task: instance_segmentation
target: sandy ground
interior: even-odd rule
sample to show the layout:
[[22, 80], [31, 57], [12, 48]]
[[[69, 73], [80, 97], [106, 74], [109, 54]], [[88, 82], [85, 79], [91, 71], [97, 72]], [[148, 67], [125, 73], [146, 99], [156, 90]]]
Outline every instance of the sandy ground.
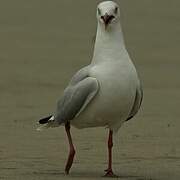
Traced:
[[[29, 1], [19, 0], [1, 0], [0, 5], [0, 113], [1, 117], [0, 124], [0, 180], [29, 180], [92, 179], [103, 179], [103, 171], [106, 167], [107, 155], [106, 139], [108, 132], [104, 128], [80, 130], [72, 129], [77, 155], [69, 177], [64, 175], [64, 167], [68, 150], [67, 141], [63, 127], [42, 132], [36, 132], [37, 120], [53, 110], [57, 99], [61, 94], [72, 74], [91, 60], [93, 45], [93, 37], [96, 31], [95, 12], [97, 1], [93, 0], [89, 1], [80, 0], [76, 2], [71, 0], [56, 0], [52, 1], [44, 0]], [[180, 21], [179, 0], [170, 1], [166, 0], [151, 1], [143, 0], [132, 1], [128, 0], [121, 0], [122, 23], [127, 46], [143, 82], [145, 96], [142, 109], [135, 118], [124, 125], [116, 136], [114, 144], [114, 168], [120, 179], [125, 180], [180, 180], [180, 124], [179, 120], [180, 94], [180, 63], [179, 59], [180, 29]]]

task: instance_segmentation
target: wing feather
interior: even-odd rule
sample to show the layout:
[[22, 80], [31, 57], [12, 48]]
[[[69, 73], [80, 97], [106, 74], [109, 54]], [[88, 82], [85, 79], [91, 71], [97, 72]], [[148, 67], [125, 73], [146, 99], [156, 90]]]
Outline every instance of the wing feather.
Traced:
[[132, 109], [128, 118], [126, 121], [127, 121], [133, 118], [137, 113], [140, 108], [141, 104], [142, 104], [143, 96], [143, 91], [141, 86], [136, 90], [136, 94], [134, 103]]
[[98, 86], [98, 82], [96, 78], [90, 77], [89, 78], [88, 69], [87, 67], [83, 69], [82, 69], [77, 73], [75, 75], [72, 79], [70, 83], [67, 88], [66, 88], [62, 97], [58, 102], [57, 104], [57, 108], [55, 116], [55, 118], [60, 124], [71, 120], [75, 117], [79, 115], [88, 105], [93, 98], [94, 98], [97, 93], [99, 88]]

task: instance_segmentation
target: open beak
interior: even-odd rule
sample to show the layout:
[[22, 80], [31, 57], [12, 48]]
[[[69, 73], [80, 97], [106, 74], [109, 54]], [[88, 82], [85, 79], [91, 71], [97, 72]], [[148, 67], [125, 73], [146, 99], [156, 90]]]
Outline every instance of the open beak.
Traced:
[[101, 16], [101, 18], [104, 22], [105, 26], [106, 29], [107, 27], [110, 23], [112, 20], [112, 19], [116, 18], [112, 15], [108, 15], [107, 13], [103, 16]]

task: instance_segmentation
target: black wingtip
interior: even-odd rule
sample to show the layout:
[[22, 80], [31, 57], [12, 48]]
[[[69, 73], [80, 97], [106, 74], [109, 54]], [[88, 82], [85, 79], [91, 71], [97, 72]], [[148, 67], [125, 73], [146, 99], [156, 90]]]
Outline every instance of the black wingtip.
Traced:
[[50, 116], [43, 118], [39, 120], [39, 124], [44, 124], [48, 123], [48, 121], [52, 116], [51, 114]]
[[125, 120], [128, 121], [134, 117], [135, 116], [131, 116], [127, 118], [129, 119]]

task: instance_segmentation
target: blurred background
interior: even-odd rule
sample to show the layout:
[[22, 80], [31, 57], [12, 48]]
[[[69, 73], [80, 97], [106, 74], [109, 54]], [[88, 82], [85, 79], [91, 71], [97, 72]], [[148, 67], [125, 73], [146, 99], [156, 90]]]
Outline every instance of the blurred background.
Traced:
[[[93, 38], [96, 33], [96, 6], [101, 1], [93, 0], [89, 1], [85, 0], [54, 0], [50, 1], [46, 0], [0, 0], [0, 113], [1, 117], [0, 124], [0, 179], [75, 179], [85, 178], [90, 179], [102, 179], [103, 171], [106, 165], [106, 141], [108, 132], [104, 128], [80, 130], [72, 129], [77, 151], [77, 156], [70, 176], [64, 176], [64, 166], [68, 151], [68, 147], [63, 127], [42, 132], [36, 132], [37, 123], [38, 119], [54, 110], [57, 101], [72, 75], [79, 69], [91, 61], [94, 43]], [[144, 99], [142, 108], [138, 115], [122, 127], [117, 135], [114, 145], [114, 160], [115, 172], [123, 179], [154, 179], [178, 180], [180, 176], [180, 133], [179, 129], [180, 125], [179, 119], [180, 113], [180, 63], [179, 59], [180, 45], [180, 0], [160, 0], [156, 1], [148, 0], [117, 0], [121, 9], [121, 22], [128, 51], [136, 66], [143, 83], [144, 91]]]

